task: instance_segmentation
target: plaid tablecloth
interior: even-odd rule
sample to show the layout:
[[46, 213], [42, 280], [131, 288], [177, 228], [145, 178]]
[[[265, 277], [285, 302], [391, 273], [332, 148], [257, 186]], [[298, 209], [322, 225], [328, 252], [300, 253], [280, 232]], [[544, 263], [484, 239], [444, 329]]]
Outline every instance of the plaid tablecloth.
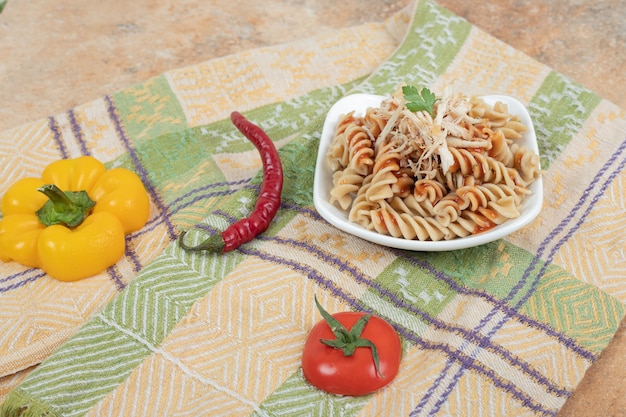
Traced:
[[[554, 415], [574, 389], [589, 366], [610, 341], [624, 313], [626, 252], [623, 234], [626, 224], [626, 112], [576, 83], [505, 44], [429, 0], [420, 0], [388, 21], [363, 25], [292, 43], [249, 51], [174, 70], [59, 114], [0, 133], [1, 192], [20, 177], [37, 176], [45, 165], [56, 159], [92, 154], [110, 167], [122, 166], [139, 173], [152, 199], [152, 213], [147, 226], [128, 237], [124, 259], [100, 275], [74, 283], [62, 283], [14, 263], [0, 264], [0, 416], [202, 415], [441, 416], [519, 416]], [[335, 101], [352, 92], [388, 94], [402, 83], [428, 86], [437, 92], [450, 83], [465, 94], [507, 94], [525, 103], [534, 121], [544, 170], [544, 207], [535, 222], [509, 237], [474, 248], [448, 252], [410, 252], [378, 246], [336, 230], [319, 216], [312, 203], [314, 164], [324, 115]], [[341, 397], [323, 393], [306, 384], [299, 367], [302, 348], [309, 330], [320, 318], [312, 300], [315, 294], [328, 311], [361, 310], [375, 313], [392, 322], [403, 340], [404, 353], [399, 376], [390, 386], [368, 397]], [[184, 253], [174, 241], [181, 230], [190, 230], [189, 239], [201, 240], [207, 228], [220, 229], [251, 212], [259, 188], [261, 163], [255, 148], [233, 128], [227, 115], [237, 109], [265, 129], [280, 150], [285, 172], [284, 201], [269, 231], [229, 254]]]

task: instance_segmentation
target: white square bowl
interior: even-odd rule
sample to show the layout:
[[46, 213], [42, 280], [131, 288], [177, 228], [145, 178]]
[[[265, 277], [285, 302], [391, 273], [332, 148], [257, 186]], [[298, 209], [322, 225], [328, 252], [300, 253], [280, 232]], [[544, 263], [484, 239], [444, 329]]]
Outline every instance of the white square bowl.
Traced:
[[[439, 241], [430, 241], [410, 240], [381, 234], [363, 227], [348, 220], [348, 212], [328, 202], [333, 184], [332, 179], [333, 173], [327, 162], [327, 151], [334, 137], [340, 115], [354, 111], [355, 116], [363, 116], [368, 107], [378, 107], [386, 97], [377, 95], [363, 94], [354, 94], [342, 98], [332, 106], [327, 115], [323, 128], [317, 157], [314, 181], [314, 205], [321, 216], [331, 224], [341, 230], [371, 242], [394, 248], [419, 251], [448, 251], [478, 246], [504, 237], [528, 225], [540, 212], [543, 201], [543, 182], [540, 176], [528, 187], [532, 193], [523, 200], [519, 217], [508, 220], [484, 232], [465, 237]], [[520, 120], [528, 129], [517, 142], [539, 154], [535, 131], [530, 115], [524, 105], [512, 97], [501, 95], [481, 96], [487, 104], [493, 105], [499, 101], [507, 105], [509, 113], [518, 116]]]

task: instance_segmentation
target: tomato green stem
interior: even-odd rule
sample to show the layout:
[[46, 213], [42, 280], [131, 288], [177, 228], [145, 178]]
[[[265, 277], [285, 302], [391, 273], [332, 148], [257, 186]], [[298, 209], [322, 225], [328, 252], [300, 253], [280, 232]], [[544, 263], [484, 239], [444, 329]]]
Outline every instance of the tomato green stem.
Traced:
[[50, 226], [56, 224], [63, 224], [69, 227], [74, 227], [80, 225], [88, 215], [95, 203], [88, 195], [86, 191], [78, 191], [74, 192], [70, 191], [64, 192], [54, 184], [46, 184], [36, 190], [46, 195], [49, 199], [36, 213], [39, 220], [43, 225]]
[[336, 339], [320, 339], [321, 343], [333, 348], [341, 350], [345, 356], [352, 356], [358, 347], [366, 347], [371, 349], [373, 359], [377, 374], [382, 378], [385, 378], [380, 371], [379, 366], [379, 358], [376, 346], [372, 341], [361, 337], [363, 331], [371, 316], [370, 314], [364, 315], [348, 330], [345, 326], [322, 308], [315, 295], [315, 302], [316, 306], [323, 318], [329, 326]]

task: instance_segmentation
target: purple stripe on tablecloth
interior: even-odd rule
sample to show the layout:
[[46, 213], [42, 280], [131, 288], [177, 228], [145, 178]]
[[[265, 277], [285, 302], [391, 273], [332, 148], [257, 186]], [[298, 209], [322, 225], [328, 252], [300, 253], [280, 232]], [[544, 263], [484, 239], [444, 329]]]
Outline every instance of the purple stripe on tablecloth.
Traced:
[[107, 269], [107, 273], [112, 282], [114, 283], [118, 290], [119, 291], [123, 290], [124, 289], [126, 285], [123, 280], [115, 264]]
[[290, 210], [296, 210], [316, 220], [323, 220], [325, 221], [322, 217], [317, 211], [317, 210], [311, 208], [299, 206], [300, 205], [284, 202], [282, 202], [281, 205], [283, 207]]
[[[203, 194], [197, 195], [199, 192], [206, 191], [211, 188], [223, 186], [236, 185], [243, 184], [250, 181], [249, 179], [230, 182], [223, 182], [210, 185], [191, 190], [187, 193], [171, 202], [168, 206], [168, 212], [172, 215], [193, 204], [203, 200], [218, 196], [225, 196], [233, 193], [237, 191], [232, 189], [208, 192]], [[140, 230], [132, 233], [131, 236], [133, 239], [151, 231], [163, 222], [162, 215], [149, 220], [147, 224]], [[241, 187], [238, 189], [252, 189], [259, 190], [259, 186], [250, 185], [248, 186]], [[177, 207], [173, 207], [175, 203], [179, 203], [191, 197], [193, 197]]]
[[[448, 359], [443, 369], [429, 388], [416, 407], [412, 411], [409, 415], [409, 417], [417, 417], [422, 413], [424, 408], [427, 404], [428, 400], [431, 398], [437, 387], [439, 387], [442, 383], [455, 361]], [[460, 368], [463, 369], [463, 367]]]
[[[609, 185], [626, 166], [626, 159], [622, 155], [626, 149], [626, 138], [598, 172], [584, 191], [579, 200], [570, 212], [544, 240], [538, 248], [538, 253], [525, 271], [519, 283], [513, 287], [505, 300], [511, 300], [526, 285], [531, 273], [535, 268], [544, 252], [557, 235], [564, 231], [569, 223], [571, 223], [583, 206], [588, 205], [578, 220], [574, 223], [563, 237], [557, 241], [549, 252], [546, 260], [533, 280], [528, 290], [514, 306], [515, 310], [519, 309], [532, 295], [536, 290], [542, 277], [553, 260], [554, 256], [560, 247], [568, 241], [581, 226], [595, 205], [604, 194]], [[431, 411], [430, 415], [434, 416], [438, 411], [460, 379], [464, 371], [462, 368], [453, 378], [444, 392], [440, 397], [435, 408]], [[589, 197], [596, 186], [609, 170], [619, 157], [623, 159], [609, 174], [588, 203]], [[506, 313], [504, 318], [491, 329], [487, 336], [492, 337], [511, 317]], [[497, 310], [493, 309], [479, 324], [475, 330], [480, 331], [496, 314]], [[426, 395], [431, 396], [437, 386], [433, 385]], [[475, 349], [473, 355], [477, 354], [480, 349]]]
[[126, 253], [125, 255], [130, 262], [133, 266], [133, 271], [138, 273], [142, 266], [138, 256], [135, 250], [131, 248], [132, 242], [136, 236], [134, 235], [127, 235], [125, 239], [126, 239]]
[[31, 272], [35, 270], [33, 267], [32, 269], [28, 269], [8, 276], [3, 278], [0, 278], [0, 284], [3, 283], [16, 279]]
[[136, 172], [137, 172], [149, 193], [153, 202], [156, 206], [167, 228], [169, 235], [172, 240], [176, 238], [176, 231], [169, 214], [167, 208], [158, 192], [149, 179], [147, 172], [137, 156], [136, 152], [132, 146], [120, 119], [117, 114], [117, 110], [111, 97], [107, 95], [104, 98], [107, 105], [107, 110], [110, 118], [113, 122], [118, 136], [125, 147], [134, 164]]
[[70, 122], [72, 132], [78, 143], [80, 147], [82, 155], [90, 155], [90, 152], [84, 139], [84, 135], [83, 135], [81, 126], [77, 123], [74, 110], [71, 109], [67, 111], [68, 118]]
[[[495, 308], [500, 310], [509, 316], [528, 326], [535, 328], [556, 339], [575, 353], [583, 358], [592, 361], [596, 360], [596, 355], [578, 344], [576, 341], [545, 324], [522, 314], [517, 310], [511, 307], [505, 302], [484, 291], [460, 285], [453, 279], [437, 269], [426, 261], [417, 260], [409, 255], [404, 251], [391, 249], [396, 256], [404, 260], [428, 271], [435, 277], [449, 286], [458, 293], [474, 297], [483, 299], [492, 304]], [[324, 220], [317, 211], [309, 208], [303, 207], [293, 204], [282, 204], [285, 208], [299, 211], [317, 220]]]
[[[426, 261], [417, 260], [409, 255], [405, 251], [389, 249], [393, 251], [395, 256], [418, 267], [426, 270], [438, 280], [443, 282], [451, 288], [457, 293], [483, 299], [493, 305], [495, 309], [501, 310], [506, 314], [524, 324], [537, 329], [554, 338], [566, 346], [573, 352], [585, 359], [592, 361], [596, 359], [596, 355], [578, 344], [571, 338], [556, 331], [551, 327], [543, 323], [524, 315], [511, 307], [506, 303], [490, 294], [484, 291], [463, 286], [444, 273], [439, 271]], [[317, 211], [304, 207], [293, 204], [281, 204], [284, 208], [298, 211], [311, 217], [318, 220], [323, 220]]]
[[[211, 189], [219, 187], [230, 187], [245, 184], [250, 182], [252, 180], [249, 178], [238, 180], [239, 181], [225, 182], [227, 181], [213, 183], [197, 188], [195, 188], [177, 198], [173, 200], [169, 203], [170, 208], [176, 204], [198, 193]], [[227, 192], [232, 192], [231, 190], [227, 190]], [[190, 204], [185, 204], [186, 206]]]
[[19, 281], [10, 283], [8, 285], [0, 287], [0, 293], [8, 292], [9, 291], [23, 286], [30, 282], [35, 281], [46, 275], [40, 269], [31, 268], [26, 270], [8, 276], [8, 277], [0, 279], [0, 283], [7, 283], [17, 279], [21, 279]]
[[[181, 201], [185, 198], [193, 197], [177, 207], [173, 209], [174, 201], [169, 206], [169, 208], [172, 213], [175, 213], [199, 201], [218, 196], [222, 196], [234, 193], [236, 190], [229, 189], [225, 190], [217, 191], [213, 191], [205, 194], [195, 195], [200, 191], [206, 191], [207, 187], [203, 187], [202, 189], [198, 189], [192, 190], [183, 196], [176, 200], [177, 203]], [[259, 190], [259, 185], [248, 185], [238, 188], [241, 189], [250, 189]], [[243, 181], [241, 181], [231, 184], [238, 184]]]
[[[22, 287], [27, 284], [35, 281], [47, 275], [41, 269], [35, 268], [31, 268], [9, 276], [0, 280], [0, 283], [8, 282], [20, 278], [20, 280], [4, 286], [0, 286], [0, 294]], [[113, 282], [120, 291], [125, 287], [125, 285], [120, 275], [115, 266], [113, 266], [107, 269], [107, 273], [112, 282]]]
[[68, 152], [66, 147], [63, 142], [58, 124], [54, 117], [48, 117], [48, 125], [50, 130], [53, 134], [53, 138], [61, 154], [61, 157], [64, 159], [68, 158]]
[[[4, 283], [19, 279], [19, 281], [11, 283], [5, 286], [0, 286], [0, 293], [4, 293], [15, 289], [20, 288], [29, 283], [37, 280], [47, 275], [41, 269], [35, 268], [31, 268], [9, 276], [0, 280], [0, 283]], [[112, 266], [106, 270], [109, 277], [119, 290], [123, 289], [125, 285], [120, 275], [115, 266]]]
[[[77, 122], [75, 111], [71, 109], [67, 111], [68, 119], [70, 122], [72, 132], [80, 147], [82, 155], [89, 155], [91, 154], [86, 143], [81, 125]], [[125, 255], [134, 266], [133, 270], [136, 272], [140, 271], [141, 265], [138, 256], [131, 248], [130, 241], [132, 236], [126, 236], [126, 246]], [[107, 274], [119, 290], [121, 290], [126, 286], [121, 277], [121, 276], [115, 266], [113, 266], [107, 269]]]
[[[492, 304], [494, 309], [500, 311], [524, 324], [541, 331], [547, 335], [556, 339], [574, 353], [587, 360], [592, 361], [596, 359], [596, 355], [578, 344], [575, 340], [563, 334], [558, 332], [551, 327], [543, 323], [524, 315], [501, 300], [484, 291], [463, 286], [458, 283], [452, 278], [437, 269], [425, 261], [417, 260], [409, 255], [404, 251], [391, 249], [397, 257], [418, 267], [426, 270], [438, 280], [443, 282], [457, 293], [482, 299]], [[318, 220], [323, 220], [317, 211], [309, 208], [287, 203], [282, 203], [281, 207], [291, 210], [297, 211]], [[236, 219], [221, 211], [216, 211], [214, 214], [223, 216], [233, 223]], [[280, 239], [276, 237], [265, 237], [261, 234], [258, 239]], [[350, 270], [348, 266], [342, 266], [341, 270]], [[340, 263], [342, 261], [337, 258], [336, 262]], [[298, 244], [303, 244], [305, 243], [293, 241]]]

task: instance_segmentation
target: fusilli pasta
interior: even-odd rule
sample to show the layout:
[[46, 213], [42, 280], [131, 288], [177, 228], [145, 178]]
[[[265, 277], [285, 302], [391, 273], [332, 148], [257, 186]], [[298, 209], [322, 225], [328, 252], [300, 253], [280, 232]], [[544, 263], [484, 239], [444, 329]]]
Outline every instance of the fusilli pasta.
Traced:
[[477, 97], [468, 97], [445, 90], [442, 97], [438, 98], [431, 112], [425, 110], [414, 112], [406, 108], [406, 101], [399, 90], [384, 100], [379, 107], [368, 108], [362, 118], [350, 113], [341, 116], [333, 139], [326, 155], [328, 163], [334, 173], [330, 201], [348, 212], [348, 220], [378, 233], [406, 239], [437, 240], [460, 238], [485, 231], [506, 221], [520, 216], [520, 208], [525, 198], [530, 192], [529, 187], [541, 174], [538, 154], [516, 142], [527, 129], [517, 116], [510, 114], [505, 104], [498, 102], [492, 106]]

